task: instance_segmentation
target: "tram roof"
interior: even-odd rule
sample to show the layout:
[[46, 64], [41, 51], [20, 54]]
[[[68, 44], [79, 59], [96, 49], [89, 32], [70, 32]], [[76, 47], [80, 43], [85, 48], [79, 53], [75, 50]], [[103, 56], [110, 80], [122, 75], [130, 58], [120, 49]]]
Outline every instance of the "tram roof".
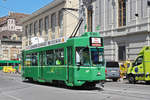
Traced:
[[65, 38], [66, 37], [59, 38], [44, 42], [32, 45], [29, 46], [25, 51], [35, 50], [50, 47], [48, 46], [53, 46], [60, 45], [57, 47], [61, 47], [61, 45], [67, 42], [73, 41], [77, 40], [77, 42], [79, 38], [80, 39], [82, 40], [83, 38], [94, 37], [100, 37], [100, 36], [99, 32], [85, 32], [84, 34], [79, 37]]

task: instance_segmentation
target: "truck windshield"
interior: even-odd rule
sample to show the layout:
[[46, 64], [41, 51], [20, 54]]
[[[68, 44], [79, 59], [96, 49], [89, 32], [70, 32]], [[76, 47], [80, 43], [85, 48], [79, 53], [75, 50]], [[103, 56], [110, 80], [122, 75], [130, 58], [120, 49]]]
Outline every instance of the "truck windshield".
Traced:
[[104, 65], [104, 58], [103, 53], [103, 49], [99, 48], [92, 48], [91, 51], [91, 58], [93, 66], [102, 65]]

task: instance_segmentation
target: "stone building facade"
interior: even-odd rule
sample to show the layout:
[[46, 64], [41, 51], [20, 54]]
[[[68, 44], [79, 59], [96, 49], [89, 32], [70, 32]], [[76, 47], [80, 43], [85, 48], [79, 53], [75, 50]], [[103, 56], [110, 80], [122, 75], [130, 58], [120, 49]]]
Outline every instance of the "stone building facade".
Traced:
[[[129, 60], [133, 61], [136, 57], [144, 45], [145, 46], [150, 45], [150, 1], [148, 0], [79, 0], [80, 2], [80, 9], [82, 13], [80, 13], [80, 17], [86, 18], [83, 25], [82, 26], [80, 32], [82, 35], [83, 31], [93, 31], [100, 32], [100, 35], [104, 37], [105, 59], [107, 60], [111, 60], [120, 61]], [[84, 30], [84, 28], [86, 24], [90, 26], [91, 30]], [[85, 1], [90, 3], [88, 4], [83, 3], [85, 2]]]
[[1, 17], [0, 20], [0, 32], [8, 30], [6, 31], [20, 31], [21, 33], [22, 29], [22, 25], [20, 25], [19, 21], [22, 20], [20, 19], [25, 17], [29, 15], [27, 15], [22, 13], [17, 13], [9, 12], [8, 16]]
[[19, 60], [20, 55], [22, 48], [22, 34], [20, 32], [12, 31], [3, 31], [1, 32], [0, 33], [0, 60]]
[[24, 32], [22, 33], [24, 34], [23, 39], [22, 45], [23, 49], [26, 49], [26, 47], [33, 44], [31, 41], [33, 38], [37, 37], [37, 39], [41, 40], [46, 41], [62, 37], [68, 37], [70, 36], [78, 21], [78, 16], [79, 14], [77, 10], [79, 8], [79, 4], [78, 0], [55, 0], [53, 1], [47, 5], [34, 12], [29, 16], [26, 18], [22, 20], [23, 28]]
[[19, 60], [20, 55], [22, 48], [22, 27], [20, 23], [19, 23], [21, 19], [22, 18], [23, 18], [27, 16], [28, 16], [28, 15], [21, 13], [13, 13], [11, 12], [7, 15], [9, 16], [0, 17], [0, 60]]

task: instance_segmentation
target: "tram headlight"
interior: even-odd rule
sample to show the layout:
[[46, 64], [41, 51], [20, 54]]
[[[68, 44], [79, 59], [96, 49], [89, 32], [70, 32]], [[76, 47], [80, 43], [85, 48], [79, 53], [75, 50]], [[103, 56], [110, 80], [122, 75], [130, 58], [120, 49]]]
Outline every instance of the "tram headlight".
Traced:
[[99, 72], [98, 71], [97, 76], [100, 76], [102, 74]]

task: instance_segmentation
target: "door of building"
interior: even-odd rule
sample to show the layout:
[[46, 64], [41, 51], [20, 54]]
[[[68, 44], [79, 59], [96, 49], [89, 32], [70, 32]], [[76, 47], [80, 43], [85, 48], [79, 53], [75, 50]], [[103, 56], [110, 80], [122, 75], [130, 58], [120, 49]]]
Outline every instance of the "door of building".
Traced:
[[119, 61], [123, 61], [126, 60], [126, 47], [124, 46], [119, 46], [118, 49], [118, 59]]

